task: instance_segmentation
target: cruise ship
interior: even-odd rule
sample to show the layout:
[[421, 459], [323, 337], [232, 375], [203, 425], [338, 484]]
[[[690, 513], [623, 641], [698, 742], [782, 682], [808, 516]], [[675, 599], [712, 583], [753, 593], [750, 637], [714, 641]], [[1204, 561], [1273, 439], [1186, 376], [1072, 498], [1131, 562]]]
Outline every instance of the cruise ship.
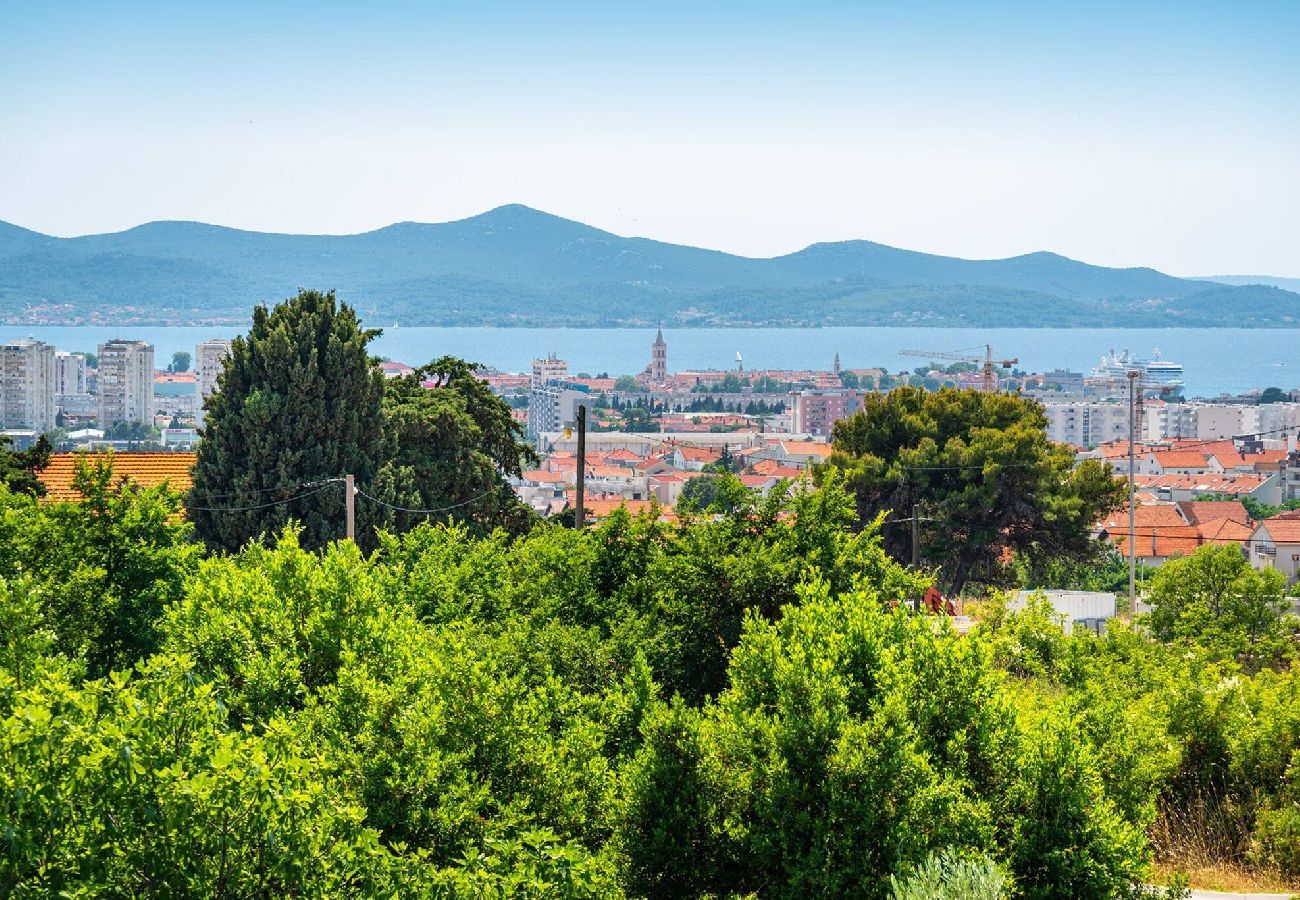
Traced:
[[1092, 371], [1085, 381], [1086, 385], [1099, 388], [1113, 388], [1125, 384], [1129, 370], [1137, 369], [1142, 372], [1145, 393], [1166, 395], [1179, 393], [1184, 385], [1182, 365], [1168, 360], [1161, 359], [1158, 350], [1154, 351], [1152, 360], [1139, 359], [1131, 351], [1125, 350], [1117, 353], [1112, 349]]

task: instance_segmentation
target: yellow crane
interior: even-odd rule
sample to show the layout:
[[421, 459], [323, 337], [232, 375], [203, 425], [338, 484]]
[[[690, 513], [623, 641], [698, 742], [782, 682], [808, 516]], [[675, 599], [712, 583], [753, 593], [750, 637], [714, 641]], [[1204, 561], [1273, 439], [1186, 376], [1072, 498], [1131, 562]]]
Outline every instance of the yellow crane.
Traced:
[[1018, 358], [994, 360], [991, 345], [985, 344], [983, 357], [969, 355], [963, 352], [933, 352], [914, 350], [899, 350], [900, 355], [919, 357], [930, 359], [940, 359], [962, 361], [981, 364], [982, 380], [982, 391], [991, 392], [997, 390], [997, 373], [993, 366], [1011, 367], [1019, 363]]

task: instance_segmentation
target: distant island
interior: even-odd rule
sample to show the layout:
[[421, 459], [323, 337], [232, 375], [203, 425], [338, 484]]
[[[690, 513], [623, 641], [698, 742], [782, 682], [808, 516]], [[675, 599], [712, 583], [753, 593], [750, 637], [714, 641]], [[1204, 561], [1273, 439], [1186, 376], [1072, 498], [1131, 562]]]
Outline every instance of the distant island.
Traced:
[[373, 325], [643, 326], [660, 321], [673, 326], [1200, 327], [1300, 327], [1300, 297], [1294, 280], [1232, 276], [1184, 280], [1147, 268], [1102, 268], [1043, 251], [1001, 260], [961, 260], [860, 241], [815, 244], [783, 257], [760, 259], [614, 234], [526, 207], [512, 204], [463, 220], [439, 224], [400, 223], [367, 233], [337, 236], [259, 233], [190, 222], [154, 222], [113, 234], [58, 239], [0, 221], [0, 323], [137, 325], [242, 324], [252, 303], [277, 301], [303, 287], [334, 289]]

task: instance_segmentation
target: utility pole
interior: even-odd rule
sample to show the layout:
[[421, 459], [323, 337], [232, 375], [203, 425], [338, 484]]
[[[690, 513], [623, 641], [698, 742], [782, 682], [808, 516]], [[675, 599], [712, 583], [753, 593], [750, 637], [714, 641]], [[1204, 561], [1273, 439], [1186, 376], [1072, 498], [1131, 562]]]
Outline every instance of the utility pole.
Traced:
[[355, 492], [354, 477], [351, 473], [344, 477], [346, 538], [351, 541], [355, 541]]
[[586, 405], [578, 404], [577, 409], [576, 489], [576, 505], [574, 521], [575, 528], [579, 530], [584, 529], [585, 519], [585, 501], [586, 409]]
[[920, 541], [919, 514], [919, 505], [914, 503], [912, 510], [911, 524], [912, 532], [912, 555], [911, 564], [914, 569], [919, 568], [920, 564], [920, 552], [919, 545]]
[[1130, 616], [1136, 615], [1136, 555], [1135, 532], [1135, 433], [1136, 384], [1139, 375], [1138, 371], [1130, 369], [1127, 373], [1129, 392], [1128, 479], [1128, 514], [1129, 536], [1128, 540], [1129, 560], [1129, 590]]

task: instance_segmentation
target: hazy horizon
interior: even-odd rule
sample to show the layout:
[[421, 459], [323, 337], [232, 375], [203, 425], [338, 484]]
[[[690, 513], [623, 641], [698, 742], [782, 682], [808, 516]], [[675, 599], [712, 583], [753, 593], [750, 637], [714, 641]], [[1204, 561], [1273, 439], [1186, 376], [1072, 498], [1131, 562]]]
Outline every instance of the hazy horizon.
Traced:
[[860, 239], [940, 255], [989, 260], [1045, 250], [1106, 267], [1149, 266], [1174, 275], [1300, 276], [1295, 219], [1300, 197], [1300, 56], [1294, 53], [1300, 3], [1097, 4], [1069, 9], [1026, 3], [908, 5], [822, 3], [791, 11], [756, 5], [701, 8], [671, 3], [637, 11], [571, 1], [549, 7], [490, 3], [459, 10], [394, 2], [360, 9], [336, 3], [182, 9], [134, 0], [113, 7], [13, 5], [0, 18], [0, 220], [56, 236], [111, 232], [156, 220], [190, 220], [255, 231], [356, 234], [401, 221], [440, 222], [466, 218], [507, 203], [519, 203], [613, 232], [757, 257], [782, 255], [818, 242]]

